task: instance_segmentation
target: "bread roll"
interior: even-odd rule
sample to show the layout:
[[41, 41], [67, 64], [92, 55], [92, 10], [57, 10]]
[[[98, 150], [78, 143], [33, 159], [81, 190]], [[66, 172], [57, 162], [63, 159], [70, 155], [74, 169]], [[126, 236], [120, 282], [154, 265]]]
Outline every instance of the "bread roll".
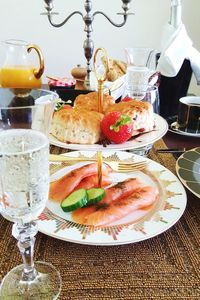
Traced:
[[[76, 98], [74, 102], [74, 107], [77, 108], [86, 109], [89, 111], [98, 111], [98, 92], [91, 92], [87, 94], [81, 94], [78, 96]], [[115, 101], [113, 97], [109, 95], [104, 94], [103, 99], [103, 112], [105, 112], [107, 110], [108, 106], [115, 103]]]
[[103, 114], [94, 111], [90, 111], [79, 109], [71, 108], [73, 109], [62, 109], [54, 113], [53, 120], [52, 118], [51, 134], [56, 137], [59, 141], [67, 143], [82, 144], [95, 144], [101, 139], [100, 122], [103, 118]]
[[112, 105], [108, 107], [107, 112], [108, 113], [114, 111], [119, 111], [123, 114], [130, 116], [132, 119], [134, 128], [132, 136], [138, 135], [140, 133], [152, 131], [155, 125], [154, 120], [153, 108], [151, 104], [149, 102], [145, 102], [134, 100], [130, 100], [132, 101], [124, 102], [120, 102]]
[[[125, 62], [118, 60], [109, 58], [108, 61], [108, 70], [106, 75], [106, 79], [109, 81], [113, 81], [112, 82], [116, 80], [120, 77], [124, 75], [126, 73], [127, 65]], [[102, 61], [105, 67], [106, 67], [107, 61], [105, 57], [102, 57]]]

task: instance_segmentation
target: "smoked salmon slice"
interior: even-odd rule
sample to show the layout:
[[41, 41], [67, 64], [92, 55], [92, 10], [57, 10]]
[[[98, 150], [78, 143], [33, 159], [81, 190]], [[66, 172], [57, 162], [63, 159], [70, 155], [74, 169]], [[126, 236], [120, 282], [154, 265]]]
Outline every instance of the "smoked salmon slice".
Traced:
[[139, 188], [140, 187], [144, 186], [144, 183], [139, 180], [140, 179], [134, 178], [129, 178], [124, 181], [120, 182], [119, 182], [115, 185], [111, 187], [106, 190], [106, 194], [104, 198], [103, 198], [101, 202], [97, 203], [97, 205], [99, 204], [100, 206], [105, 204], [106, 203], [110, 203], [119, 199], [122, 198], [126, 197], [132, 194], [134, 190]]
[[144, 182], [143, 184], [139, 179], [135, 178], [130, 178], [122, 182], [120, 182], [105, 190], [105, 196], [101, 201], [94, 205], [86, 207], [81, 208], [73, 212], [72, 215], [73, 220], [78, 223], [84, 224], [89, 214], [93, 213], [93, 212], [97, 211], [106, 205], [113, 202], [118, 200], [121, 198], [127, 197], [131, 195], [134, 191], [140, 187], [144, 186]]
[[[88, 164], [81, 167], [73, 170], [65, 175], [61, 178], [57, 180], [50, 183], [49, 195], [49, 199], [55, 201], [60, 202], [68, 196], [79, 184], [83, 179], [89, 176], [96, 175], [97, 175], [98, 171], [98, 167], [96, 162], [94, 163]], [[102, 171], [102, 175], [108, 175], [112, 170], [108, 165], [104, 164], [103, 163]]]
[[145, 208], [151, 205], [155, 202], [157, 198], [158, 192], [157, 188], [150, 186], [146, 186], [139, 188], [133, 192], [133, 194], [126, 198], [119, 199], [118, 201], [111, 202], [110, 204], [106, 204], [98, 209], [98, 210], [92, 213], [85, 217], [85, 225], [100, 226], [102, 226], [107, 225], [124, 217], [136, 210]]

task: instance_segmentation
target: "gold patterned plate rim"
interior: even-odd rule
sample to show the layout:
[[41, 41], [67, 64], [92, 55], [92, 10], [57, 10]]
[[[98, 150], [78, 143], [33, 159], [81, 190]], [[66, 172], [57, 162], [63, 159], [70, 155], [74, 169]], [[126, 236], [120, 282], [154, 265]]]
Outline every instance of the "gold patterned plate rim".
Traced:
[[97, 144], [91, 145], [85, 144], [87, 145], [79, 144], [65, 143], [61, 142], [50, 134], [49, 138], [50, 142], [50, 144], [57, 146], [61, 148], [73, 150], [88, 151], [88, 150], [92, 151], [105, 150], [112, 150], [119, 151], [130, 150], [139, 148], [144, 147], [150, 144], [152, 144], [164, 136], [168, 129], [168, 125], [165, 119], [158, 115], [159, 114], [154, 114], [155, 120], [155, 126], [154, 130], [150, 132], [144, 133], [124, 143], [120, 144], [110, 144], [106, 146], [106, 149], [103, 145]]
[[[70, 217], [70, 213], [62, 213], [66, 216], [60, 215], [61, 208], [59, 211], [56, 203], [52, 205], [52, 201], [48, 201], [47, 205], [44, 211], [40, 216], [38, 222], [39, 231], [54, 238], [74, 243], [103, 246], [111, 246], [139, 242], [154, 237], [164, 232], [174, 225], [181, 217], [185, 209], [187, 201], [185, 189], [177, 177], [170, 171], [163, 166], [149, 159], [124, 151], [106, 151], [102, 153], [105, 160], [132, 160], [134, 161], [147, 160], [147, 168], [142, 171], [137, 171], [130, 173], [118, 173], [114, 172], [114, 178], [117, 178], [117, 181], [121, 181], [130, 177], [137, 177], [151, 185], [156, 185], [159, 190], [160, 197], [155, 206], [144, 214], [132, 215], [125, 220], [103, 227], [94, 227], [75, 223]], [[74, 168], [80, 167], [80, 163], [76, 165], [57, 170], [51, 177], [51, 180], [61, 177], [64, 174]], [[97, 154], [90, 151], [74, 151], [64, 154], [77, 157], [90, 157]]]
[[196, 147], [183, 153], [178, 159], [176, 163], [176, 171], [179, 178], [185, 187], [189, 190], [196, 196], [200, 199], [200, 147]]

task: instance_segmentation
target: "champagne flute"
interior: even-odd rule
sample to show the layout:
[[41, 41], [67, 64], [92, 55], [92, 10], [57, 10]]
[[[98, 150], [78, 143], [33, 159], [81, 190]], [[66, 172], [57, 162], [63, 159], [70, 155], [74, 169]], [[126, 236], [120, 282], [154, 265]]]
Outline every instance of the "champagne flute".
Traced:
[[11, 106], [14, 96], [9, 89], [0, 89], [0, 196], [0, 209], [3, 216], [13, 222], [12, 234], [18, 241], [18, 245], [22, 258], [23, 264], [16, 267], [7, 273], [2, 281], [0, 289], [0, 299], [57, 299], [61, 288], [61, 278], [59, 273], [54, 266], [46, 262], [34, 262], [33, 257], [33, 251], [36, 232], [37, 234], [37, 218], [45, 207], [48, 198], [49, 178], [49, 144], [47, 135], [57, 95], [49, 91], [32, 90], [32, 98], [31, 105], [23, 106]]

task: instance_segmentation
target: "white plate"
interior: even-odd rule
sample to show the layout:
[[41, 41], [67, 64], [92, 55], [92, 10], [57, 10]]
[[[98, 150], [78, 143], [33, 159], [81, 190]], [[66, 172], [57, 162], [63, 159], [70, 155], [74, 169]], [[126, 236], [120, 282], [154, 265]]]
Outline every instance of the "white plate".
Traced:
[[199, 138], [200, 136], [200, 134], [198, 134], [182, 131], [178, 129], [176, 119], [177, 121], [177, 116], [172, 116], [174, 117], [169, 117], [167, 120], [169, 127], [169, 131], [183, 136], [187, 136]]
[[184, 185], [195, 195], [199, 198], [200, 198], [200, 147], [199, 147], [187, 151], [179, 157], [176, 163], [176, 171], [178, 176]]
[[[133, 243], [148, 239], [164, 232], [176, 223], [182, 215], [185, 209], [187, 200], [186, 197], [185, 189], [175, 175], [161, 165], [151, 160], [147, 159], [148, 165], [146, 171], [138, 171], [130, 173], [113, 173], [113, 181], [122, 181], [130, 177], [137, 177], [144, 181], [147, 185], [155, 185], [159, 190], [159, 198], [153, 208], [143, 211], [137, 211], [126, 218], [114, 223], [109, 226], [99, 228], [75, 223], [71, 217], [71, 213], [65, 213], [61, 210], [60, 205], [49, 200], [45, 210], [40, 216], [38, 221], [39, 231], [55, 238], [67, 241], [81, 244], [98, 245], [115, 245]], [[109, 152], [103, 152], [104, 159], [111, 159], [115, 158], [116, 160], [133, 159], [136, 161], [144, 160], [145, 158], [127, 152], [119, 151], [117, 152], [111, 151]], [[51, 180], [57, 179], [65, 174], [74, 168], [80, 167], [80, 164], [61, 169], [52, 175]], [[74, 151], [65, 155], [76, 156], [83, 155], [89, 158], [95, 154], [91, 152]]]
[[51, 135], [50, 136], [50, 144], [63, 148], [67, 149], [76, 150], [86, 151], [111, 150], [128, 150], [135, 149], [146, 146], [153, 143], [158, 140], [164, 136], [168, 129], [168, 125], [166, 121], [160, 116], [156, 114], [154, 114], [155, 118], [155, 123], [156, 125], [153, 131], [146, 133], [144, 133], [122, 144], [112, 144], [108, 145], [105, 147], [102, 145], [97, 144], [91, 145], [85, 144], [87, 145], [77, 144], [69, 144], [61, 142]]

